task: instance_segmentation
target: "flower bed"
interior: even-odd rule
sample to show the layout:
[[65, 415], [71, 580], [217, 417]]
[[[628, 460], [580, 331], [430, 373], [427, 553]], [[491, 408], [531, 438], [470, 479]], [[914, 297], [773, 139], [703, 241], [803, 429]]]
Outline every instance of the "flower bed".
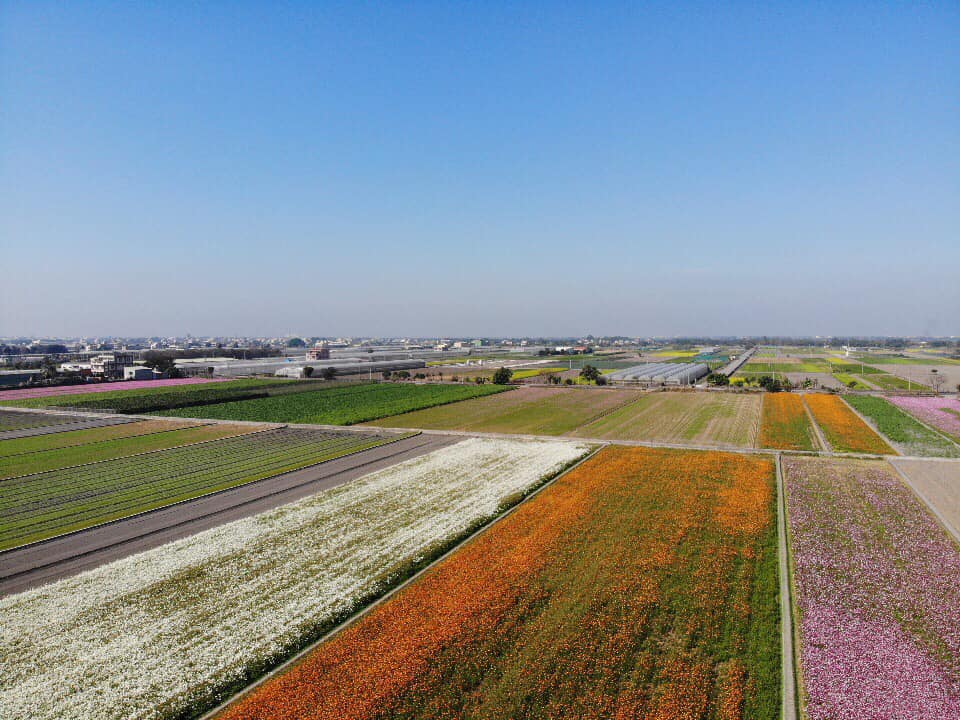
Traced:
[[911, 415], [902, 409], [893, 405], [884, 398], [870, 395], [852, 395], [845, 399], [848, 403], [869, 420], [888, 438], [899, 445], [903, 451], [910, 455], [941, 457], [960, 457], [960, 447], [920, 423]]
[[808, 717], [812, 720], [843, 718], [905, 718], [931, 720], [960, 717], [960, 561], [959, 549], [885, 463], [874, 461], [833, 460], [814, 458], [783, 458], [785, 474], [801, 636], [801, 666]]
[[925, 397], [893, 396], [888, 400], [912, 414], [924, 422], [940, 430], [960, 439], [960, 399], [953, 397]]
[[779, 649], [773, 468], [769, 458], [609, 446], [375, 610], [225, 711], [220, 720], [353, 720], [383, 718], [611, 718], [773, 720], [779, 717]]
[[760, 447], [793, 450], [816, 450], [815, 435], [801, 397], [790, 393], [768, 393], [763, 396], [762, 416], [759, 443]]
[[275, 510], [225, 525], [53, 584], [0, 600], [0, 718], [13, 720], [191, 717], [226, 693], [243, 685], [396, 583], [460, 537], [585, 452], [585, 446], [567, 442], [521, 442], [470, 439]]
[[854, 452], [896, 455], [896, 451], [887, 444], [879, 435], [854, 413], [846, 403], [838, 396], [822, 394], [806, 394], [804, 398], [821, 430], [835, 452]]

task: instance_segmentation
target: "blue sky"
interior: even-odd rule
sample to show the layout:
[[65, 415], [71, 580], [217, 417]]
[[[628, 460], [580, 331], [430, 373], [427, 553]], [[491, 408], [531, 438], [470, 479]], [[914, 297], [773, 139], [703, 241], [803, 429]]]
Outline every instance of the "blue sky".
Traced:
[[693, 334], [960, 334], [960, 5], [953, 3], [78, 3], [6, 2], [0, 8], [0, 334], [386, 334], [390, 335]]

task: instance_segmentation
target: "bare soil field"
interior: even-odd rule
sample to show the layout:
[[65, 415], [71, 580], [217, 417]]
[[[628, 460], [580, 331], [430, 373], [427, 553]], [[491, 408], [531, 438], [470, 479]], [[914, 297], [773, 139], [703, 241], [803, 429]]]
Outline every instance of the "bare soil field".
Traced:
[[759, 395], [747, 394], [688, 392], [661, 392], [648, 394], [630, 404], [578, 429], [573, 434], [577, 436], [626, 440], [655, 441], [725, 446], [755, 447], [760, 418], [761, 400]]
[[898, 459], [890, 461], [906, 475], [920, 493], [940, 514], [942, 519], [951, 525], [955, 533], [960, 533], [960, 462], [905, 459]]
[[893, 375], [925, 385], [930, 387], [930, 378], [931, 370], [937, 370], [937, 374], [942, 375], [945, 379], [942, 391], [949, 392], [956, 391], [960, 380], [960, 365], [925, 365], [891, 364], [882, 366], [884, 370]]
[[827, 388], [840, 388], [845, 386], [830, 373], [814, 372], [810, 373], [804, 372], [798, 372], [796, 373], [785, 373], [786, 378], [794, 385], [800, 385], [804, 380], [808, 379], [817, 381], [820, 387]]
[[408, 413], [378, 420], [367, 424], [386, 427], [552, 435], [568, 433], [591, 421], [640, 397], [640, 391], [624, 390], [593, 390], [568, 388], [522, 387], [513, 391]]

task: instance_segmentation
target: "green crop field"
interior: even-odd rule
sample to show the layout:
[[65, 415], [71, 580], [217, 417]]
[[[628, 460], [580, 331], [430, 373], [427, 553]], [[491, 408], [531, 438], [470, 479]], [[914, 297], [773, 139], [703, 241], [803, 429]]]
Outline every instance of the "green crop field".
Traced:
[[541, 387], [522, 387], [508, 394], [470, 400], [460, 404], [433, 408], [385, 418], [370, 424], [385, 427], [397, 427], [549, 435], [560, 435], [571, 431], [590, 421], [639, 397], [638, 391], [610, 390], [599, 391]]
[[883, 374], [884, 371], [865, 364], [850, 362], [844, 362], [832, 359], [831, 358], [830, 367], [827, 372], [843, 373], [855, 375], [868, 375]]
[[578, 429], [574, 434], [583, 437], [724, 445], [750, 447], [755, 446], [760, 417], [761, 403], [760, 396], [751, 394], [693, 393], [663, 392], [644, 394], [636, 401]]
[[885, 390], [929, 390], [929, 387], [923, 384], [886, 373], [869, 376], [869, 381], [874, 384]]
[[270, 422], [349, 425], [420, 409], [498, 393], [508, 390], [508, 386], [486, 385], [441, 385], [388, 383], [374, 384], [337, 385], [326, 389], [279, 396], [163, 411], [156, 414], [172, 416]]
[[142, 420], [138, 421], [82, 430], [70, 430], [66, 432], [5, 440], [0, 440], [0, 458], [27, 453], [40, 452], [79, 445], [142, 435], [158, 432], [163, 432], [197, 426], [195, 422], [175, 422], [168, 420]]
[[38, 407], [62, 406], [86, 410], [109, 410], [130, 414], [137, 414], [166, 409], [234, 400], [249, 397], [263, 397], [276, 393], [309, 391], [322, 385], [322, 381], [275, 379], [247, 379], [207, 384], [184, 385], [93, 393], [65, 396], [54, 396], [10, 401], [3, 404], [19, 407]]
[[28, 437], [0, 440], [0, 458], [16, 455], [38, 452], [117, 439], [186, 428], [196, 426], [197, 422], [183, 421], [154, 420], [131, 422], [95, 428], [65, 431], [65, 432]]
[[[0, 457], [0, 479], [59, 469], [77, 465], [101, 461], [248, 433], [255, 430], [256, 426], [219, 424], [179, 429], [174, 425], [166, 432], [156, 432], [131, 437], [99, 440], [93, 439], [88, 443]], [[95, 439], [96, 431], [113, 429], [109, 427], [88, 431], [78, 431], [86, 433], [92, 432]], [[17, 439], [5, 442], [17, 443]], [[5, 444], [0, 441], [0, 448]]]
[[874, 389], [872, 385], [870, 385], [859, 376], [856, 377], [850, 374], [839, 372], [837, 372], [832, 375], [837, 381], [842, 383], [846, 386], [856, 390], [870, 390]]
[[69, 532], [308, 466], [380, 444], [388, 440], [386, 436], [363, 433], [282, 428], [188, 446], [0, 481], [0, 550]]
[[773, 375], [774, 373], [829, 372], [829, 369], [825, 363], [813, 362], [780, 363], [758, 362], [749, 362], [743, 366], [742, 371], [746, 374], [754, 374], [763, 373]]
[[960, 457], [960, 447], [928, 428], [906, 413], [883, 398], [871, 396], [850, 396], [845, 398], [849, 404], [874, 424], [884, 436], [903, 447], [907, 454], [934, 457]]

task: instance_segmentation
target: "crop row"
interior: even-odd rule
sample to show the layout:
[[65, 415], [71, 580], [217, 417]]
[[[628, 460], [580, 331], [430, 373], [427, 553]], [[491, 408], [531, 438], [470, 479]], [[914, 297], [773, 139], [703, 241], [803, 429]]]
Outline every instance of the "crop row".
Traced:
[[349, 425], [416, 410], [502, 392], [508, 388], [495, 385], [459, 385], [372, 383], [335, 386], [320, 390], [259, 399], [253, 399], [163, 412], [158, 414], [188, 417], [270, 422]]
[[125, 717], [175, 718], [194, 714], [250, 680], [416, 570], [461, 537], [586, 452], [584, 446], [567, 442], [523, 442], [474, 439], [416, 458], [258, 516], [240, 520], [41, 588], [0, 600], [3, 623], [0, 632], [0, 716], [8, 720], [60, 720]]
[[11, 439], [0, 440], [0, 458], [4, 458], [108, 441], [124, 438], [182, 429], [188, 427], [194, 427], [198, 423], [188, 422], [157, 421], [138, 421], [98, 427], [69, 430], [63, 432]]
[[609, 446], [380, 607], [227, 710], [222, 720], [276, 719], [451, 718], [778, 718], [779, 650], [777, 627], [776, 525], [773, 521], [773, 468], [769, 459]]
[[185, 499], [297, 469], [382, 443], [385, 438], [377, 435], [310, 431], [284, 428], [154, 452], [0, 481], [0, 549], [14, 546], [162, 506]]
[[258, 426], [224, 424], [208, 425], [200, 427], [179, 428], [174, 424], [167, 431], [116, 439], [5, 457], [0, 457], [0, 479], [51, 471], [78, 465], [128, 456], [222, 438], [254, 431]]
[[811, 720], [832, 720], [838, 718], [888, 718], [935, 719], [960, 717], [960, 565], [960, 553], [952, 541], [884, 462], [784, 457], [784, 461], [801, 638], [801, 668], [807, 717]]

